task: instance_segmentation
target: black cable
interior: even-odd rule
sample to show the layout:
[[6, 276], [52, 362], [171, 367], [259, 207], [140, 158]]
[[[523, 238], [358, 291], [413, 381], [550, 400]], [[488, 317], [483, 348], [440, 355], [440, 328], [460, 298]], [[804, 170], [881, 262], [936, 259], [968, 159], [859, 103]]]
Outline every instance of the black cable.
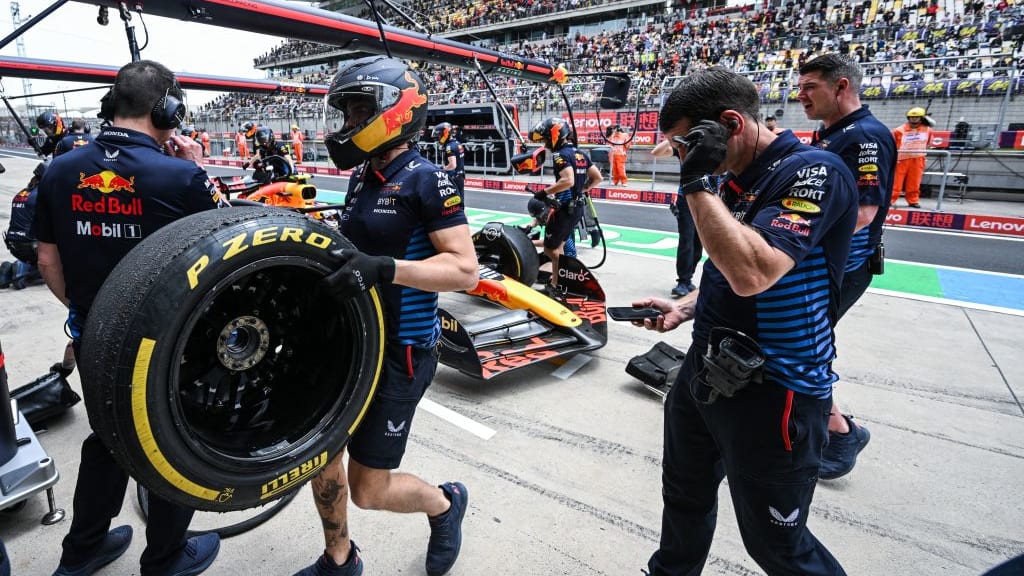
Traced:
[[381, 42], [383, 46], [385, 53], [388, 58], [392, 58], [392, 56], [386, 37], [384, 29], [383, 19], [373, 0], [364, 0], [371, 10], [373, 16], [378, 28]]
[[149, 40], [148, 29], [144, 21], [142, 12], [141, 8], [141, 4], [137, 4], [137, 14], [138, 12], [140, 22], [143, 26], [144, 32], [146, 36], [144, 45], [138, 49], [140, 52], [145, 49], [148, 45]]

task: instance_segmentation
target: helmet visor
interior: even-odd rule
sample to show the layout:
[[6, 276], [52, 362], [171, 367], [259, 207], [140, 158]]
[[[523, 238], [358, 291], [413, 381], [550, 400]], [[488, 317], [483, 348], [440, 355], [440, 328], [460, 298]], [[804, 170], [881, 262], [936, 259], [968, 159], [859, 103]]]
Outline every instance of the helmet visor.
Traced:
[[386, 110], [395, 104], [401, 96], [400, 90], [391, 85], [375, 83], [369, 83], [364, 81], [350, 84], [336, 88], [329, 93], [325, 100], [326, 105], [340, 112], [340, 121], [341, 128], [337, 133], [338, 138], [346, 139], [356, 132], [370, 123], [379, 115], [382, 110]]

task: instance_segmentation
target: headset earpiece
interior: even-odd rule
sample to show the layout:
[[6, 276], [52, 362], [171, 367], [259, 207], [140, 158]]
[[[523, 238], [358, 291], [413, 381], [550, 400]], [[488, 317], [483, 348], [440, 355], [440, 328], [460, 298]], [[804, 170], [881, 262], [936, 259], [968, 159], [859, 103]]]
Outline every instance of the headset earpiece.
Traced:
[[162, 130], [174, 129], [180, 126], [184, 120], [186, 115], [186, 108], [184, 103], [169, 93], [169, 88], [164, 96], [155, 104], [151, 112], [151, 120], [156, 128]]
[[730, 130], [734, 131], [738, 129], [739, 128], [739, 124], [737, 120], [733, 119], [729, 119], [728, 121], [727, 119], [726, 125]]

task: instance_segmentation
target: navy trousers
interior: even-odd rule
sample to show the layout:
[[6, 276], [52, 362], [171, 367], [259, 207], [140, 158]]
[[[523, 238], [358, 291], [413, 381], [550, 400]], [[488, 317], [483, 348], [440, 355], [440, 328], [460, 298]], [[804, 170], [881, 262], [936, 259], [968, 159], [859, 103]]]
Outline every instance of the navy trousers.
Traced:
[[[91, 433], [83, 443], [73, 502], [73, 516], [69, 533], [65, 536], [60, 564], [71, 569], [86, 563], [99, 548], [111, 526], [112, 519], [119, 515], [126, 493], [129, 476], [116, 461], [110, 451], [95, 433]], [[141, 572], [143, 576], [164, 574], [185, 547], [187, 530], [195, 510], [171, 503], [150, 492], [146, 533], [147, 545], [141, 557]], [[79, 340], [74, 345], [76, 357], [81, 359]], [[90, 384], [83, 382], [83, 388]]]
[[806, 527], [820, 463], [821, 452], [827, 441], [827, 424], [832, 398], [813, 398], [772, 383], [752, 384], [731, 398], [721, 397], [708, 406], [695, 401], [691, 387], [702, 364], [699, 346], [693, 346], [665, 402], [663, 474], [663, 514], [660, 546], [647, 563], [652, 576], [688, 576], [700, 574], [707, 559], [717, 520], [717, 496], [722, 477], [727, 477], [740, 531], [747, 551], [768, 575], [845, 575], [838, 562]]
[[677, 248], [676, 261], [677, 283], [691, 284], [693, 276], [702, 256], [702, 245], [695, 226], [692, 215], [685, 200], [680, 196], [677, 206], [676, 216], [679, 238]]

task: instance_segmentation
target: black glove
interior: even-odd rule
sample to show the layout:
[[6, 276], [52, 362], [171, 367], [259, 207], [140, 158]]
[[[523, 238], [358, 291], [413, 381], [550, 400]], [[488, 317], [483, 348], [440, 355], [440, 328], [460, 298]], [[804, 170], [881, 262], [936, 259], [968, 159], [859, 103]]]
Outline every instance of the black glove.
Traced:
[[549, 196], [542, 190], [538, 190], [533, 192], [533, 197], [538, 200], [543, 202], [547, 202], [549, 200]]
[[394, 279], [396, 267], [395, 260], [387, 256], [371, 256], [354, 249], [338, 249], [331, 254], [339, 258], [341, 266], [334, 272], [324, 278], [323, 282], [328, 292], [338, 301], [343, 301], [359, 295], [379, 283], [390, 283]]
[[726, 143], [729, 136], [729, 130], [719, 122], [711, 120], [703, 120], [696, 126], [692, 128], [684, 139], [687, 146], [687, 151], [680, 168], [680, 183], [685, 184], [712, 173], [722, 164], [726, 157], [727, 148]]

